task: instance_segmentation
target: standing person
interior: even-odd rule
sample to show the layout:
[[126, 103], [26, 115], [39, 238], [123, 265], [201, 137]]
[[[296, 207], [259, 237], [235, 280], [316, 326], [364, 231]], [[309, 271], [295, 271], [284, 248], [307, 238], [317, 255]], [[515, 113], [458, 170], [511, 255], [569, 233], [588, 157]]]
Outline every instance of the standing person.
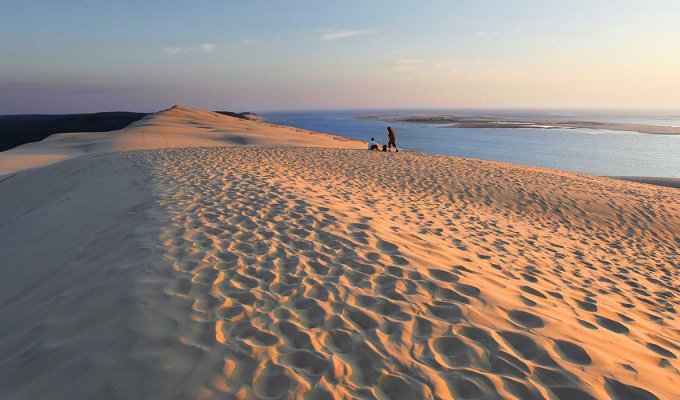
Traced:
[[396, 136], [392, 128], [391, 127], [387, 127], [388, 133], [388, 137], [389, 141], [388, 142], [388, 151], [391, 151], [391, 147], [393, 146], [397, 152], [399, 151], [396, 144]]

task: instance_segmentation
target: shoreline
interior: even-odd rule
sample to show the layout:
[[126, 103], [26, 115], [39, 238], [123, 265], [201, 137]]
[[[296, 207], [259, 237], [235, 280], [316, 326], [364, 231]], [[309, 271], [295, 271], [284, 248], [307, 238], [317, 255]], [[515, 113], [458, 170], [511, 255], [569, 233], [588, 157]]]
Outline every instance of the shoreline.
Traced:
[[419, 123], [441, 125], [442, 128], [471, 128], [480, 129], [497, 128], [516, 129], [520, 128], [531, 129], [581, 129], [602, 130], [626, 132], [635, 132], [645, 134], [668, 135], [680, 135], [680, 127], [673, 126], [631, 123], [611, 122], [577, 121], [549, 120], [502, 118], [479, 116], [460, 117], [456, 116], [411, 116], [390, 118], [378, 116], [355, 116], [356, 119], [376, 120], [392, 122]]
[[614, 179], [651, 185], [671, 188], [680, 189], [680, 178], [664, 177], [656, 177], [634, 176], [605, 176], [608, 178]]
[[[289, 125], [271, 123], [265, 118], [257, 120], [237, 119], [222, 112], [211, 112], [196, 110], [181, 106], [176, 106], [148, 116], [119, 131], [105, 132], [83, 132], [55, 133], [38, 142], [27, 143], [0, 153], [0, 183], [24, 171], [92, 153], [103, 153], [137, 148], [223, 146], [263, 145], [268, 142], [272, 145], [312, 146], [345, 147], [356, 149], [364, 149], [365, 141], [334, 133], [313, 131]], [[517, 166], [596, 176], [651, 185], [680, 189], [680, 177], [618, 176], [599, 175], [503, 161], [478, 158], [469, 158], [473, 160], [495, 162]], [[166, 127], [172, 127], [173, 133], [163, 138], [148, 136], [148, 130], [160, 122]], [[210, 129], [219, 134], [205, 135], [203, 130], [194, 129], [191, 125]], [[441, 156], [437, 154], [405, 149], [426, 155]], [[382, 119], [378, 116], [365, 116], [358, 119]], [[449, 154], [444, 156], [458, 158], [464, 157]], [[293, 139], [284, 139], [280, 135], [284, 135]], [[81, 151], [85, 147], [89, 151]], [[241, 133], [237, 132], [246, 129]]]

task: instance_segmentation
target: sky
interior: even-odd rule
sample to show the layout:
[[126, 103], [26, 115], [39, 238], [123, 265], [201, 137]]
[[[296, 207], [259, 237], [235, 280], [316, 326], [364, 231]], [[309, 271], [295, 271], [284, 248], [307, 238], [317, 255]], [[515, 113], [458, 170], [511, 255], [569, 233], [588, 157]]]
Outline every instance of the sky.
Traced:
[[207, 109], [240, 111], [391, 108], [680, 108], [680, 0], [575, 0], [570, 2], [522, 0], [321, 1], [298, 0], [292, 1], [166, 0], [160, 1], [36, 0], [0, 0], [0, 114], [89, 112], [119, 110], [151, 112], [177, 104]]

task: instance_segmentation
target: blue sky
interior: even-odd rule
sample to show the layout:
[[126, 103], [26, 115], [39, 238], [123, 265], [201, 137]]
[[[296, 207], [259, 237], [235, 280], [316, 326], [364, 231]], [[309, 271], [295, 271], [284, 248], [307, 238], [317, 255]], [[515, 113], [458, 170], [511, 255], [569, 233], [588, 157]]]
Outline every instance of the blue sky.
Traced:
[[567, 2], [533, 1], [353, 1], [243, 1], [209, 0], [179, 1], [30, 1], [2, 0], [0, 10], [0, 113], [77, 112], [108, 110], [154, 111], [176, 103], [209, 109], [254, 110], [342, 108], [489, 107], [678, 107], [680, 102], [680, 1], [573, 1]]

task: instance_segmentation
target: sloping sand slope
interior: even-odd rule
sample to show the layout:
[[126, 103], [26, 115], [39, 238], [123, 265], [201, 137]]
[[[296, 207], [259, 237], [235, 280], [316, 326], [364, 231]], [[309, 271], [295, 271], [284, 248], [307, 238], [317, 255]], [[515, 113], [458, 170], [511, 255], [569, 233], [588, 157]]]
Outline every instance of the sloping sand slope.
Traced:
[[42, 141], [20, 146], [0, 154], [0, 175], [41, 166], [87, 154], [127, 150], [192, 147], [201, 146], [206, 147], [244, 145], [292, 146], [336, 148], [365, 148], [365, 143], [327, 134], [323, 134], [290, 127], [279, 126], [227, 116], [213, 112], [190, 108], [178, 105], [145, 118], [120, 131], [97, 133], [66, 133], [52, 135]]
[[680, 191], [628, 182], [489, 162], [417, 154], [281, 147], [212, 147], [93, 154], [12, 176], [0, 183], [0, 271], [0, 397], [8, 399], [41, 398], [368, 398], [675, 399], [680, 397], [680, 339], [678, 275], [680, 216]]

